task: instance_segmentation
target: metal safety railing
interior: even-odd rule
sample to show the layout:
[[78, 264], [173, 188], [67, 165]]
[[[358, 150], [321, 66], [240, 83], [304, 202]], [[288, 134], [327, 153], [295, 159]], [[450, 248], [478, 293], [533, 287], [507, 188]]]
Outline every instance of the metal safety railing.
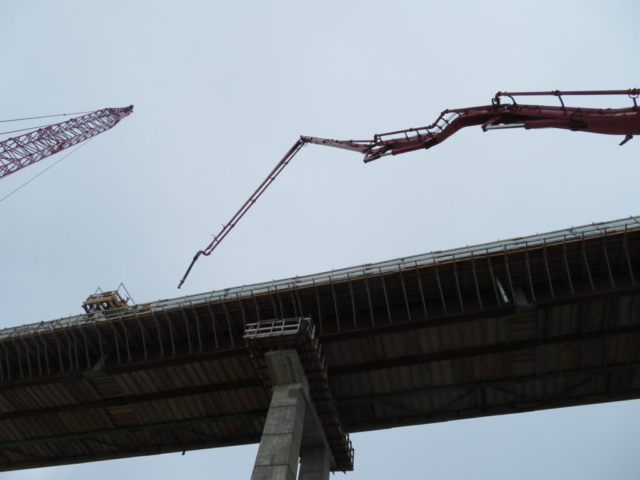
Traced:
[[244, 335], [244, 339], [255, 339], [275, 336], [298, 335], [304, 332], [309, 326], [309, 318], [295, 318], [279, 319], [266, 321], [262, 321], [255, 323], [247, 324]]
[[234, 300], [276, 292], [280, 290], [319, 286], [325, 284], [352, 281], [359, 278], [396, 272], [400, 269], [418, 268], [424, 266], [444, 264], [484, 255], [497, 255], [525, 249], [552, 245], [607, 235], [640, 230], [640, 216], [633, 216], [628, 218], [559, 230], [547, 233], [496, 241], [477, 245], [410, 256], [313, 274], [217, 290], [205, 293], [162, 300], [131, 306], [112, 313], [107, 312], [101, 313], [76, 315], [49, 321], [8, 328], [0, 330], [0, 339], [34, 333], [40, 333], [76, 325], [106, 320], [116, 314], [120, 318], [130, 315], [138, 315], [149, 312], [166, 312], [173, 309], [179, 309], [186, 304], [192, 307], [218, 301]]
[[269, 320], [248, 324], [245, 329], [244, 338], [251, 353], [256, 370], [264, 382], [266, 388], [271, 388], [271, 378], [265, 359], [266, 352], [281, 349], [291, 349], [296, 350], [309, 383], [309, 392], [317, 412], [335, 461], [332, 471], [353, 471], [354, 453], [352, 443], [340, 417], [332, 392], [322, 347], [317, 336], [315, 327], [310, 317], [294, 318]]

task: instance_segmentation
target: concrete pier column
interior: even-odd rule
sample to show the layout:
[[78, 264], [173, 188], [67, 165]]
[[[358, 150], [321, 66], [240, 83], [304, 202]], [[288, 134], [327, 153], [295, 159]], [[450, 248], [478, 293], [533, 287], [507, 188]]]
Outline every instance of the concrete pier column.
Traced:
[[300, 470], [298, 480], [328, 480], [330, 476], [331, 458], [331, 453], [327, 445], [318, 445], [316, 446], [308, 447], [304, 447], [300, 459]]
[[296, 476], [303, 432], [309, 387], [303, 370], [296, 352], [292, 350], [268, 352], [265, 357], [274, 389], [251, 480], [296, 480]]
[[257, 455], [251, 480], [295, 480], [298, 466], [302, 436], [305, 408], [304, 392], [301, 387], [275, 386], [274, 391]]

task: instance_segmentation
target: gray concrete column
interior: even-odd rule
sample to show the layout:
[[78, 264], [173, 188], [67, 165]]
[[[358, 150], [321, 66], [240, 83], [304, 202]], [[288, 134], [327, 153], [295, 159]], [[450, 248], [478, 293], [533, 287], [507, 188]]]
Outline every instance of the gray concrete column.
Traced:
[[251, 480], [296, 480], [297, 471], [307, 407], [308, 383], [296, 350], [279, 350], [265, 353], [265, 359], [274, 389], [261, 440]]
[[304, 447], [300, 459], [300, 468], [298, 480], [328, 480], [330, 476], [331, 458], [331, 453], [327, 445], [316, 445], [318, 446]]
[[301, 443], [305, 411], [305, 399], [301, 384], [293, 385], [281, 385], [275, 387], [257, 455], [251, 480], [296, 480], [296, 476]]

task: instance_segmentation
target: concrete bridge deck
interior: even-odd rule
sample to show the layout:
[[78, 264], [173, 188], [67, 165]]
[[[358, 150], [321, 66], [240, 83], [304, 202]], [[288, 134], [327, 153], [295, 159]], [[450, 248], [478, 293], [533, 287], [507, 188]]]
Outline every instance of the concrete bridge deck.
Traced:
[[316, 325], [327, 365], [330, 387], [344, 429], [352, 432], [636, 398], [640, 398], [640, 218], [633, 218], [322, 273], [178, 298], [7, 329], [0, 333], [0, 471], [256, 442], [261, 438], [271, 394], [259, 377], [243, 337], [246, 324], [267, 320], [310, 316]]

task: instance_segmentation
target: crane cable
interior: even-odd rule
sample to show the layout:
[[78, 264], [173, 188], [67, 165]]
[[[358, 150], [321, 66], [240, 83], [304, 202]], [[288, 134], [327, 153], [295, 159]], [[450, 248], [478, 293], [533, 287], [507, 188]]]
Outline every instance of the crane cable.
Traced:
[[[17, 119], [5, 120], [0, 121], [0, 123], [14, 122], [28, 120], [54, 117], [65, 116], [78, 115], [92, 113], [91, 110], [87, 112], [80, 112], [65, 114], [49, 115], [45, 116], [29, 117], [21, 118]], [[0, 132], [0, 135], [4, 135], [14, 133], [30, 130], [35, 130], [53, 125], [54, 124], [43, 125], [35, 126], [9, 131], [4, 132]]]
[[78, 115], [92, 113], [92, 111], [85, 111], [87, 112], [66, 113], [53, 115], [41, 116], [29, 117], [14, 119], [4, 120], [0, 120], [0, 123], [5, 123], [9, 122], [22, 121], [36, 119], [64, 116]]
[[34, 126], [16, 130], [4, 132], [1, 132], [0, 135], [4, 135], [29, 130], [35, 130], [53, 125], [54, 124], [48, 124], [46, 125]]
[[81, 144], [76, 148], [72, 150], [54, 163], [33, 177], [5, 196], [0, 199], [0, 203], [24, 187], [59, 163], [63, 160], [68, 157], [75, 152], [86, 145], [96, 137], [94, 137]]

